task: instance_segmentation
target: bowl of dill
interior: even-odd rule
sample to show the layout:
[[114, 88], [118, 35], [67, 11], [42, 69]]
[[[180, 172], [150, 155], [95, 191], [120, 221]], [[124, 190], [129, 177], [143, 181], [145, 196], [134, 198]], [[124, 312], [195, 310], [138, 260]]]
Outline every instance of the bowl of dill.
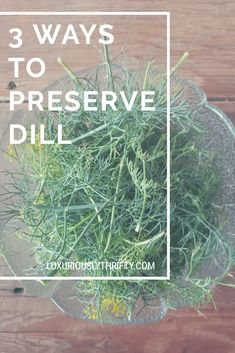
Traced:
[[[167, 76], [164, 71], [150, 64], [143, 70], [130, 70], [110, 62], [74, 73], [60, 60], [68, 74], [65, 78], [55, 82], [44, 91], [45, 96], [51, 90], [67, 92], [70, 88], [82, 94], [86, 91], [96, 91], [98, 98], [97, 109], [89, 112], [82, 107], [75, 111], [49, 111], [45, 105], [43, 111], [17, 111], [8, 124], [24, 123], [28, 132], [32, 123], [38, 126], [45, 124], [44, 138], [56, 143], [41, 145], [38, 133], [34, 137], [34, 143], [27, 138], [23, 144], [9, 145], [9, 127], [2, 136], [2, 165], [1, 240], [2, 252], [14, 275], [20, 278], [25, 289], [34, 295], [49, 297], [66, 313], [81, 319], [114, 324], [124, 324], [154, 322], [164, 317], [169, 309], [188, 305], [198, 309], [200, 304], [212, 300], [213, 290], [228, 274], [234, 262], [235, 144], [235, 132], [232, 124], [222, 111], [208, 104], [205, 93], [193, 84], [176, 76], [176, 67], [171, 70], [170, 81], [170, 128], [167, 127]], [[154, 111], [141, 111], [141, 97], [135, 99], [131, 111], [125, 110], [123, 100], [116, 99], [116, 110], [108, 109], [104, 111], [99, 100], [103, 89], [115, 92], [124, 91], [129, 98], [136, 91], [146, 90], [155, 92], [154, 101]], [[168, 175], [167, 164], [168, 157], [170, 164], [170, 228], [167, 224]], [[72, 140], [72, 144], [58, 144], [58, 123], [63, 127], [63, 138]], [[170, 158], [166, 152], [170, 132]], [[167, 262], [170, 266], [170, 279], [167, 279]], [[170, 230], [170, 251], [166, 251], [169, 245], [168, 230]]]

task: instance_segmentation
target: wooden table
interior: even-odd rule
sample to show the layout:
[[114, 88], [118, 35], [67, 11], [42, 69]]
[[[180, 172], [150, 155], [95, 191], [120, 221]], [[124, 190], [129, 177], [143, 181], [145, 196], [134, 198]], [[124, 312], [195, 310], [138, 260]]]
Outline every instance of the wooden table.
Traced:
[[[62, 314], [50, 300], [31, 296], [26, 293], [17, 293], [13, 290], [21, 285], [16, 281], [1, 281], [0, 286], [0, 353], [50, 353], [54, 352], [73, 353], [112, 353], [235, 353], [235, 297], [233, 289], [221, 286], [215, 290], [216, 311], [213, 305], [204, 305], [201, 309], [202, 314], [187, 308], [170, 312], [162, 321], [152, 325], [125, 327], [100, 326], [76, 320]], [[183, 0], [172, 1], [150, 0], [119, 0], [115, 2], [110, 0], [84, 1], [55, 0], [27, 1], [8, 1], [0, 4], [0, 11], [125, 11], [171, 11], [171, 60], [173, 65], [186, 49], [190, 54], [186, 64], [180, 69], [179, 74], [192, 80], [203, 88], [212, 102], [224, 110], [235, 123], [235, 96], [234, 92], [235, 76], [235, 42], [234, 38], [235, 22], [235, 2], [230, 0], [197, 0], [193, 1]], [[97, 63], [97, 55], [89, 55], [87, 48], [79, 49], [79, 55], [72, 47], [70, 51], [60, 48], [54, 52], [45, 47], [38, 52], [26, 27], [36, 21], [36, 17], [26, 18], [6, 18], [1, 18], [1, 31], [11, 23], [12, 27], [19, 25], [25, 28], [25, 44], [18, 54], [27, 58], [39, 55], [47, 59], [48, 73], [40, 82], [40, 86], [23, 72], [20, 79], [15, 81], [17, 88], [23, 91], [43, 88], [55, 79], [63, 75], [62, 69], [54, 64], [55, 55], [61, 55], [74, 70]], [[157, 50], [161, 54], [164, 48], [163, 42], [156, 43], [153, 28], [159, 25], [150, 17], [147, 26], [143, 22], [133, 21], [131, 54], [133, 59], [132, 65], [140, 65], [145, 64], [150, 55]], [[9, 94], [8, 85], [12, 79], [6, 57], [13, 53], [6, 47], [6, 38], [0, 37], [0, 75], [1, 79], [0, 86], [1, 128], [7, 116], [7, 98]], [[118, 50], [122, 50], [122, 44], [127, 24], [122, 18], [117, 18], [114, 23], [117, 27], [124, 23], [124, 27], [120, 29]], [[0, 270], [1, 274], [9, 274], [9, 270], [1, 259]], [[59, 18], [50, 18], [54, 24]], [[63, 18], [61, 23], [66, 23]]]

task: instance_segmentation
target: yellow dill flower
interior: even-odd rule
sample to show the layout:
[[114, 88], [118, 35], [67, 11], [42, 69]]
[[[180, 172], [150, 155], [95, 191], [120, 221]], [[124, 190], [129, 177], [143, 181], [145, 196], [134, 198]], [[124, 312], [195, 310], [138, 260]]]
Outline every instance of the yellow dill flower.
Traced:
[[125, 304], [121, 302], [118, 298], [112, 297], [107, 297], [103, 299], [102, 304], [102, 309], [109, 312], [113, 313], [116, 317], [121, 317], [126, 315], [127, 313], [127, 309]]
[[[103, 298], [100, 304], [101, 313], [102, 312], [113, 314], [116, 318], [120, 318], [127, 315], [127, 309], [126, 305], [117, 298], [113, 297], [107, 297]], [[100, 318], [99, 316], [100, 316], [98, 308], [96, 303], [91, 303], [84, 311], [88, 318], [92, 320], [96, 320]]]
[[84, 312], [89, 319], [93, 320], [97, 320], [99, 316], [98, 313], [98, 311], [95, 304], [93, 303], [91, 304], [85, 309], [84, 308]]
[[43, 205], [47, 202], [46, 201], [44, 194], [42, 192], [38, 194], [35, 199], [34, 204], [37, 205]]

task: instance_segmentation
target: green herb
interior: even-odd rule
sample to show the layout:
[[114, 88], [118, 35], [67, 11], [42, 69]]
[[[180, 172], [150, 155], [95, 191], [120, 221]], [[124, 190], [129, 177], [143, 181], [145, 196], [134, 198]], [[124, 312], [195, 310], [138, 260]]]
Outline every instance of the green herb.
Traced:
[[[36, 144], [25, 143], [10, 153], [18, 162], [19, 172], [10, 173], [18, 201], [10, 203], [5, 215], [10, 218], [19, 218], [25, 225], [25, 236], [33, 243], [37, 265], [33, 272], [42, 275], [69, 275], [70, 271], [60, 270], [47, 271], [46, 263], [56, 261], [77, 261], [155, 262], [156, 268], [149, 271], [131, 269], [86, 271], [85, 276], [143, 276], [143, 280], [121, 281], [78, 281], [78, 298], [84, 305], [84, 314], [93, 319], [102, 320], [102, 312], [109, 309], [115, 317], [130, 316], [134, 305], [139, 296], [147, 306], [153, 298], [163, 298], [169, 307], [175, 307], [176, 301], [195, 305], [211, 297], [211, 291], [216, 279], [200, 277], [199, 266], [217, 250], [224, 251], [224, 256], [231, 258], [230, 249], [222, 234], [212, 203], [221, 181], [215, 166], [213, 155], [199, 147], [205, 130], [191, 116], [189, 103], [181, 101], [181, 87], [175, 87], [171, 99], [171, 281], [145, 281], [144, 276], [165, 276], [167, 256], [166, 218], [167, 158], [167, 140], [166, 75], [156, 70], [151, 62], [140, 80], [140, 73], [116, 67], [110, 63], [108, 52], [105, 47], [106, 80], [103, 84], [107, 89], [122, 90], [130, 97], [134, 90], [148, 89], [156, 91], [155, 112], [140, 111], [140, 99], [137, 99], [131, 112], [126, 111], [121, 100], [117, 102], [118, 110], [102, 112], [99, 104], [96, 112], [86, 112], [81, 109], [76, 112], [50, 112], [46, 110], [39, 115], [38, 124], [47, 122], [46, 138], [56, 140], [57, 133], [56, 124], [62, 124], [64, 128], [64, 137], [73, 141], [72, 145], [40, 145], [38, 136]], [[79, 92], [93, 89], [101, 92], [102, 86], [99, 76], [104, 68], [98, 67], [91, 77], [78, 77], [60, 60]], [[173, 75], [178, 65], [171, 71]]]

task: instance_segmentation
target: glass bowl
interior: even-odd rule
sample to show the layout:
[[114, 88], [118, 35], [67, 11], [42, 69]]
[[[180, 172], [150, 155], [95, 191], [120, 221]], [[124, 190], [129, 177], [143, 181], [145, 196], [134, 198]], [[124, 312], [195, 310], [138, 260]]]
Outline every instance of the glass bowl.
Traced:
[[[202, 148], [213, 151], [216, 155], [216, 161], [219, 169], [223, 176], [223, 182], [221, 194], [217, 202], [222, 212], [226, 214], [227, 222], [222, 231], [234, 247], [235, 211], [235, 130], [233, 124], [221, 110], [209, 104], [206, 97], [205, 93], [195, 85], [186, 80], [181, 79], [177, 77], [171, 77], [171, 91], [176, 85], [182, 89], [182, 93], [180, 98], [188, 103], [190, 113], [193, 114], [193, 118], [201, 123], [207, 132], [202, 142]], [[40, 281], [32, 280], [21, 280], [22, 284], [26, 291], [32, 295], [50, 298], [63, 312], [77, 318], [89, 320], [84, 314], [84, 307], [77, 298], [76, 281], [72, 280], [56, 280], [51, 281], [46, 285]], [[16, 235], [18, 225], [13, 222], [10, 225], [1, 220], [1, 240], [2, 250], [4, 257], [14, 276], [25, 276], [25, 270], [34, 265], [35, 261], [32, 248], [32, 244], [30, 242], [20, 238]], [[163, 318], [166, 314], [168, 309], [163, 296], [160, 295], [151, 302], [147, 307], [142, 301], [137, 301], [130, 318], [117, 318], [111, 315], [105, 316], [102, 322], [112, 324], [138, 324], [154, 322]], [[221, 249], [217, 249], [213, 258], [205, 260], [200, 269], [200, 274], [201, 278], [209, 277], [214, 278], [220, 276], [229, 265], [228, 260]], [[33, 121], [37, 113], [21, 110], [14, 113], [12, 117], [9, 116], [8, 126], [11, 123], [19, 123]], [[45, 94], [50, 90], [64, 90], [69, 88], [70, 84], [70, 80], [66, 77], [53, 83], [42, 92]], [[92, 77], [99, 72], [100, 68], [93, 68], [80, 71], [77, 76], [88, 77]], [[2, 135], [1, 146], [3, 150], [7, 150], [8, 146], [9, 126]], [[175, 307], [180, 307], [190, 305], [190, 299], [183, 302], [178, 298], [174, 297]], [[9, 169], [9, 161], [2, 154], [1, 159], [1, 170]], [[7, 182], [7, 177], [1, 174], [1, 185]], [[6, 207], [3, 201], [1, 205], [1, 211]], [[117, 72], [124, 69], [120, 67], [116, 67]], [[144, 73], [139, 71], [140, 76]]]

